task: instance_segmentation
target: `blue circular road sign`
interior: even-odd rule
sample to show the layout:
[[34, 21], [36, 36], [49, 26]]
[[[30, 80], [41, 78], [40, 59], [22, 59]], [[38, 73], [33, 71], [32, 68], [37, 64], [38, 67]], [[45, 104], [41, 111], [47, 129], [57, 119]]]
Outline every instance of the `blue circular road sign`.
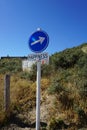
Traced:
[[30, 49], [34, 52], [39, 53], [45, 50], [47, 47], [49, 43], [49, 37], [47, 33], [41, 30], [38, 30], [32, 34], [29, 39], [29, 45]]

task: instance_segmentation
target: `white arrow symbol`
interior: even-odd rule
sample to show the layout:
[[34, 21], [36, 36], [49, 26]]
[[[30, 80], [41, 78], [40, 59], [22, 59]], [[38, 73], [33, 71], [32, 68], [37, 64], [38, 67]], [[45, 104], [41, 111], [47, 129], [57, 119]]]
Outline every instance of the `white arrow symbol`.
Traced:
[[32, 45], [36, 44], [40, 42], [41, 45], [45, 39], [45, 37], [40, 37], [39, 35], [39, 40], [37, 40], [31, 43], [31, 45]]

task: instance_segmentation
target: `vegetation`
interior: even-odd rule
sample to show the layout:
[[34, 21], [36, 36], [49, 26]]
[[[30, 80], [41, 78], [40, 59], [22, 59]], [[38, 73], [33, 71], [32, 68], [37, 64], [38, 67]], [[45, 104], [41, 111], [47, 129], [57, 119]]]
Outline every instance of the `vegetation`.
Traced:
[[14, 73], [22, 71], [21, 59], [19, 58], [20, 59], [14, 58], [12, 59], [8, 58], [6, 59], [1, 59], [0, 62], [0, 74], [4, 74], [10, 72], [10, 73]]
[[[46, 114], [42, 120], [46, 121], [48, 125], [47, 128], [45, 125], [42, 129], [54, 130], [63, 129], [69, 129], [71, 130], [83, 128], [87, 128], [87, 50], [84, 48], [87, 48], [87, 43], [86, 43], [76, 47], [69, 49], [67, 49], [61, 52], [56, 53], [51, 56], [50, 57], [50, 64], [48, 65], [42, 65], [41, 68], [41, 77], [42, 75], [41, 84], [41, 109], [45, 108], [45, 104], [47, 108], [47, 112]], [[36, 65], [33, 65], [30, 71], [31, 72], [22, 72], [21, 63], [21, 59], [1, 59], [0, 62], [0, 126], [5, 125], [13, 118], [17, 117], [17, 119], [19, 118], [20, 120], [26, 124], [25, 122], [30, 125], [32, 121], [36, 120], [35, 119], [35, 114], [34, 112], [36, 104]], [[4, 101], [3, 97], [4, 75], [7, 73], [11, 74], [11, 103], [10, 108], [8, 114], [6, 114], [3, 110], [3, 105]], [[45, 120], [45, 116], [46, 116], [46, 120]], [[9, 121], [8, 120], [9, 117]]]

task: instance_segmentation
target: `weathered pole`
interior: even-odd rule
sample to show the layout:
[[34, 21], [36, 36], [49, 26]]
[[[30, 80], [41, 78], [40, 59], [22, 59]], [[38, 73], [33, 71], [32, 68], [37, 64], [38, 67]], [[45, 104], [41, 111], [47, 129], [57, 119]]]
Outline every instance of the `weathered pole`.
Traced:
[[10, 75], [6, 74], [4, 80], [4, 108], [6, 112], [9, 108], [10, 104]]

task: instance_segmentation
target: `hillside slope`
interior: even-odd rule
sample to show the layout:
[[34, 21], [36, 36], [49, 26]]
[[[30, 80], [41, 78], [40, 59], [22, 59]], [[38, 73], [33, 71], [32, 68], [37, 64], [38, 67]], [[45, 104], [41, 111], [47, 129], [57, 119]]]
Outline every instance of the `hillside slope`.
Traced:
[[[50, 57], [50, 64], [48, 65], [42, 65], [42, 71], [41, 69], [42, 74], [41, 85], [41, 118], [42, 126], [41, 128], [45, 130], [59, 130], [57, 129], [77, 130], [81, 128], [87, 128], [87, 43], [86, 43], [76, 47], [69, 49], [67, 49], [61, 52], [56, 53], [51, 56]], [[26, 72], [22, 72], [20, 59], [11, 60], [3, 59], [4, 60], [0, 60], [0, 83], [1, 81], [0, 88], [0, 127], [6, 126], [9, 124], [15, 124], [21, 128], [25, 127], [34, 129], [35, 125], [35, 117], [36, 95], [36, 65], [32, 66], [32, 70], [28, 73]], [[3, 101], [4, 103], [3, 97], [4, 75], [7, 73], [11, 75], [11, 102], [10, 107], [8, 112], [6, 114], [3, 110]]]

